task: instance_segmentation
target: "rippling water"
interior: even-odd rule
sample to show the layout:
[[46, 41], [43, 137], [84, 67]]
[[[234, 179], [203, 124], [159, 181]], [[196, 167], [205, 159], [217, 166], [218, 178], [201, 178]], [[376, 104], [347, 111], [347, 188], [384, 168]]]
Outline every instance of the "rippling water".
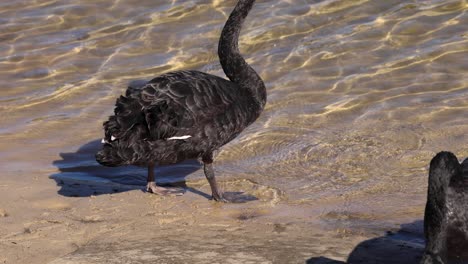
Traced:
[[[217, 160], [217, 171], [221, 179], [249, 179], [284, 192], [284, 203], [324, 204], [324, 216], [333, 219], [334, 211], [347, 212], [350, 218], [385, 220], [391, 218], [420, 217], [425, 200], [428, 161], [439, 150], [451, 150], [461, 157], [468, 156], [468, 53], [468, 5], [466, 1], [417, 0], [413, 1], [329, 0], [259, 0], [250, 14], [241, 33], [240, 45], [242, 53], [264, 79], [268, 90], [268, 104], [259, 120], [220, 151]], [[223, 25], [236, 1], [202, 0], [181, 1], [117, 0], [78, 1], [62, 0], [12, 1], [0, 2], [0, 163], [4, 178], [29, 178], [40, 172], [61, 178], [109, 183], [144, 184], [145, 171], [133, 168], [111, 169], [100, 167], [94, 160], [94, 151], [100, 146], [96, 140], [102, 136], [102, 122], [112, 113], [115, 100], [129, 84], [137, 84], [170, 70], [194, 69], [225, 77], [217, 58], [217, 41]], [[188, 179], [204, 177], [198, 165], [191, 162], [165, 169], [160, 173], [189, 175]]]

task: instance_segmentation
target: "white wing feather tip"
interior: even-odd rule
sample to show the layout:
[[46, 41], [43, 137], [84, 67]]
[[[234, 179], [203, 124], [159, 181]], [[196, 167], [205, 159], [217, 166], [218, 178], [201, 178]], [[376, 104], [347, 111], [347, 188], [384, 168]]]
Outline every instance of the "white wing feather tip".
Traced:
[[189, 135], [185, 135], [183, 136], [177, 136], [169, 138], [166, 139], [168, 140], [182, 140], [187, 139], [193, 136]]

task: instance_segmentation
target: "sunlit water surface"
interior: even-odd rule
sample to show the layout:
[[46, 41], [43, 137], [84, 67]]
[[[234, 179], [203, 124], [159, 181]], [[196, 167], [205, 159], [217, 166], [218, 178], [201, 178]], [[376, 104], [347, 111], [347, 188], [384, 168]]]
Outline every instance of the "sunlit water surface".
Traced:
[[[323, 220], [355, 220], [366, 225], [408, 218], [421, 219], [425, 199], [428, 162], [439, 150], [449, 150], [461, 157], [468, 157], [468, 5], [466, 1], [417, 0], [359, 1], [335, 0], [259, 0], [250, 14], [241, 33], [240, 45], [242, 53], [265, 81], [268, 91], [268, 103], [261, 117], [235, 140], [224, 147], [217, 156], [216, 169], [223, 186], [229, 190], [229, 181], [247, 179], [282, 192], [283, 203], [323, 205]], [[103, 121], [112, 113], [115, 100], [131, 84], [136, 85], [170, 70], [194, 69], [225, 77], [217, 58], [217, 43], [223, 24], [236, 1], [200, 0], [181, 1], [117, 0], [75, 1], [67, 0], [9, 1], [0, 2], [0, 154], [2, 177], [9, 180], [27, 180], [38, 175], [51, 175], [60, 184], [69, 181], [109, 184], [144, 185], [146, 170], [132, 167], [113, 169], [104, 168], [94, 161], [94, 152], [99, 148]], [[175, 175], [196, 181], [204, 177], [197, 163], [190, 162], [157, 171], [168, 179]]]

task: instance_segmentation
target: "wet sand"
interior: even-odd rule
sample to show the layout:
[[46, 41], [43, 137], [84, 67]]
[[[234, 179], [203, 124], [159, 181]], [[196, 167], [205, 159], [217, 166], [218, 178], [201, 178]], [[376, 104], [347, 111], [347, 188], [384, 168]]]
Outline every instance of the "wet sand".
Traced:
[[[220, 178], [222, 188], [238, 199], [239, 203], [225, 204], [210, 200], [210, 187], [203, 177], [193, 177], [202, 172], [192, 167], [198, 162], [185, 163], [189, 169], [184, 171], [180, 165], [164, 168], [170, 172], [179, 172], [179, 177], [171, 177], [184, 181], [172, 184], [185, 185], [187, 192], [182, 196], [172, 196], [164, 197], [143, 192], [144, 184], [128, 185], [105, 180], [97, 181], [88, 175], [78, 177], [87, 165], [67, 167], [69, 159], [79, 164], [81, 159], [89, 161], [99, 145], [95, 140], [75, 152], [61, 154], [59, 159], [53, 162], [57, 168], [34, 172], [34, 167], [10, 168], [5, 167], [1, 186], [0, 243], [1, 263], [344, 263], [388, 263], [388, 255], [404, 264], [420, 257], [423, 248], [422, 231], [422, 220], [401, 227], [398, 221], [410, 221], [415, 213], [420, 215], [423, 207], [415, 209], [403, 208], [399, 214], [392, 216], [387, 215], [335, 210], [338, 200], [328, 199], [316, 204], [294, 202], [288, 199], [288, 194], [279, 189], [266, 186], [251, 180], [232, 177]], [[134, 171], [139, 169], [134, 167], [113, 169], [103, 168], [110, 173]], [[388, 224], [369, 227], [372, 220], [381, 221], [385, 218]], [[40, 162], [43, 158], [38, 157], [35, 162]]]
[[[340, 263], [350, 257], [350, 263], [397, 263], [393, 262], [381, 262], [390, 256], [399, 263], [415, 263], [408, 260], [419, 258], [422, 251], [420, 223], [416, 223], [416, 231], [409, 228], [404, 233], [407, 237], [392, 239], [392, 235], [385, 235], [367, 230], [358, 231], [346, 228], [332, 229], [316, 224], [321, 206], [294, 206], [277, 203], [269, 197], [258, 196], [259, 200], [236, 204], [219, 204], [203, 197], [210, 189], [204, 181], [188, 182], [188, 187], [195, 189], [179, 197], [162, 197], [136, 190], [85, 197], [65, 197], [55, 195], [59, 187], [51, 187], [44, 178], [39, 178], [31, 186], [26, 186], [19, 192], [11, 192], [14, 186], [7, 183], [2, 188], [2, 197], [9, 197], [11, 202], [2, 211], [6, 213], [1, 220], [0, 239], [1, 263], [215, 263]], [[243, 184], [224, 182], [223, 186], [235, 188], [244, 185], [238, 190], [247, 189], [253, 183]], [[70, 186], [79, 194], [81, 185]], [[255, 194], [255, 188], [251, 188], [248, 192]]]
[[[1, 263], [221, 263], [339, 263], [345, 261], [352, 263], [384, 263], [388, 255], [403, 262], [419, 258], [423, 248], [422, 231], [422, 221], [417, 221], [409, 228], [401, 228], [401, 223], [412, 223], [416, 215], [422, 215], [423, 205], [416, 207], [404, 207], [387, 213], [362, 210], [345, 210], [336, 208], [353, 208], [346, 205], [348, 198], [342, 197], [325, 199], [315, 204], [291, 200], [289, 192], [262, 184], [246, 178], [232, 177], [219, 177], [222, 188], [243, 203], [223, 204], [210, 200], [210, 188], [195, 161], [161, 169], [162, 172], [178, 172], [179, 176], [171, 179], [183, 179], [187, 188], [185, 195], [174, 197], [163, 197], [143, 192], [144, 185], [135, 180], [138, 176], [129, 175], [134, 185], [124, 184], [101, 178], [97, 180], [89, 175], [86, 169], [100, 143], [95, 140], [74, 152], [61, 153], [51, 166], [38, 169], [34, 166], [3, 166], [0, 190], [0, 241]], [[111, 168], [102, 168], [105, 173], [120, 175], [141, 170], [135, 167]], [[31, 164], [45, 163], [50, 157], [39, 156], [31, 160]], [[402, 234], [395, 236], [386, 233]], [[74, 165], [69, 167], [70, 159]]]

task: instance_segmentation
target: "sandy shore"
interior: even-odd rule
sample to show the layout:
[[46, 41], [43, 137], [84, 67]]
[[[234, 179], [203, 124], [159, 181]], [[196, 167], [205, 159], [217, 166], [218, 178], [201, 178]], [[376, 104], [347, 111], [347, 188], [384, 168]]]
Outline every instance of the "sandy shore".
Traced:
[[[382, 236], [375, 232], [359, 232], [345, 228], [330, 229], [320, 225], [320, 205], [293, 205], [282, 202], [279, 198], [282, 194], [274, 190], [267, 190], [249, 181], [224, 182], [223, 187], [240, 191], [244, 190], [259, 200], [236, 204], [219, 204], [207, 199], [209, 187], [203, 179], [186, 183], [189, 188], [185, 195], [177, 197], [162, 197], [146, 193], [140, 190], [132, 190], [115, 193], [110, 189], [106, 191], [104, 186], [90, 186], [79, 184], [56, 186], [49, 177], [36, 177], [33, 183], [21, 187], [18, 181], [3, 181], [1, 186], [0, 229], [0, 263], [214, 263], [342, 263], [347, 260], [351, 263], [415, 263], [422, 251], [422, 243], [413, 243], [407, 239], [392, 239], [391, 235]], [[68, 192], [89, 193], [89, 188], [99, 189], [105, 194], [80, 197], [67, 197], [56, 193], [65, 188]], [[389, 256], [396, 262], [386, 262]]]

